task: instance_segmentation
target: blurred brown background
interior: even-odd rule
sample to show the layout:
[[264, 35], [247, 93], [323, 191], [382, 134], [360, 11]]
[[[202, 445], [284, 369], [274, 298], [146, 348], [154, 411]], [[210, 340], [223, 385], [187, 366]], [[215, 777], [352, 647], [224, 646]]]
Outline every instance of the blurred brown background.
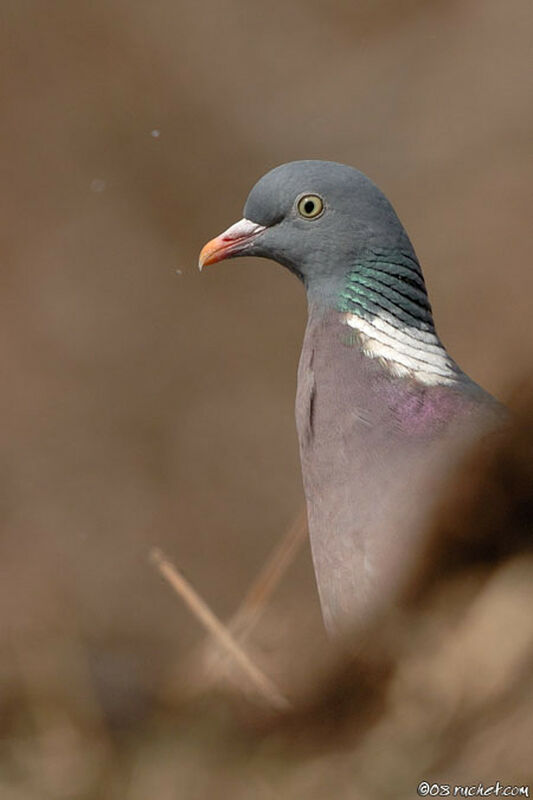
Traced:
[[[130, 681], [137, 697], [154, 690], [200, 637], [198, 626], [147, 562], [150, 546], [162, 546], [221, 616], [228, 616], [303, 503], [293, 413], [297, 361], [306, 315], [303, 289], [279, 266], [243, 259], [197, 273], [200, 245], [239, 218], [246, 195], [257, 178], [278, 163], [302, 157], [350, 162], [371, 176], [393, 201], [414, 242], [425, 271], [441, 336], [464, 369], [500, 398], [530, 363], [532, 352], [530, 228], [533, 16], [529, 0], [347, 0], [294, 2], [85, 0], [3, 0], [2, 213], [2, 510], [0, 607], [1, 703], [30, 663], [30, 687], [45, 673], [62, 685], [72, 679], [69, 660], [74, 640], [87, 654], [90, 678], [120, 706], [120, 688]], [[298, 672], [298, 647], [319, 648], [323, 635], [308, 551], [292, 567], [257, 638], [266, 660], [283, 650], [286, 668]]]

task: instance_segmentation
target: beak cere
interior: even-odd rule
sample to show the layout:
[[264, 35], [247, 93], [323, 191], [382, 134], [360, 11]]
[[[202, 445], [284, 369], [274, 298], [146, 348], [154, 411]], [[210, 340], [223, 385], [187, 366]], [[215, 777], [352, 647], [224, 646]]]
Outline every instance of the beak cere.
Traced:
[[200, 253], [198, 266], [201, 272], [203, 267], [223, 260], [229, 258], [241, 255], [245, 255], [246, 251], [250, 244], [261, 232], [265, 230], [265, 226], [260, 225], [244, 218], [225, 231], [217, 237], [208, 242], [202, 249]]

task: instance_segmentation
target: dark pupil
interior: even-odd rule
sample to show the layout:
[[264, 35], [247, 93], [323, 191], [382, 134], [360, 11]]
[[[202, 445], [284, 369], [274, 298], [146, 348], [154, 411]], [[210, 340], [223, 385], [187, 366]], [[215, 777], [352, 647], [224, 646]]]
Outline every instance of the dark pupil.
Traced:
[[315, 209], [315, 201], [313, 200], [307, 200], [304, 204], [304, 209], [305, 213], [310, 214], [312, 214]]

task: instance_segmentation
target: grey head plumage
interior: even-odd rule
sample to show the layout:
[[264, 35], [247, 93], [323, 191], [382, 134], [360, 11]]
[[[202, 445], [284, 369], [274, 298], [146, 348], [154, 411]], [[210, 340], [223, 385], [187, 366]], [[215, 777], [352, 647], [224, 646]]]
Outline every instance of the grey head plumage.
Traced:
[[[273, 258], [299, 276], [310, 292], [318, 294], [321, 290], [329, 295], [334, 284], [343, 279], [348, 265], [358, 259], [367, 249], [387, 247], [415, 256], [408, 237], [391, 204], [377, 186], [360, 171], [342, 164], [320, 161], [299, 161], [280, 166], [272, 170], [256, 183], [249, 195], [244, 208], [244, 217], [266, 227], [264, 234], [251, 242], [248, 254]], [[305, 200], [309, 196], [311, 205], [317, 196], [321, 202], [320, 210], [309, 205], [309, 212], [305, 213]]]
[[244, 218], [202, 248], [199, 266], [242, 255], [270, 258], [285, 266], [306, 285], [309, 312], [298, 374], [296, 417], [314, 563], [325, 622], [332, 631], [362, 621], [390, 604], [413, 564], [420, 545], [423, 528], [443, 478], [471, 440], [495, 424], [499, 417], [498, 404], [459, 368], [438, 337], [420, 265], [408, 235], [388, 199], [370, 179], [354, 168], [327, 161], [299, 161], [279, 166], [262, 177], [251, 190], [244, 208]]

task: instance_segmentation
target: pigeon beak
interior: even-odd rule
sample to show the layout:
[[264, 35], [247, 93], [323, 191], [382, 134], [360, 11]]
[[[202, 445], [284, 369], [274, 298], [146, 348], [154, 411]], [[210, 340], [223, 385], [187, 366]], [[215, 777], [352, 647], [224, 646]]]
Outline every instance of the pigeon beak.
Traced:
[[218, 236], [207, 243], [202, 249], [200, 253], [198, 266], [201, 272], [203, 267], [223, 260], [229, 258], [245, 254], [252, 241], [261, 233], [265, 230], [265, 226], [260, 225], [244, 218], [243, 218]]

